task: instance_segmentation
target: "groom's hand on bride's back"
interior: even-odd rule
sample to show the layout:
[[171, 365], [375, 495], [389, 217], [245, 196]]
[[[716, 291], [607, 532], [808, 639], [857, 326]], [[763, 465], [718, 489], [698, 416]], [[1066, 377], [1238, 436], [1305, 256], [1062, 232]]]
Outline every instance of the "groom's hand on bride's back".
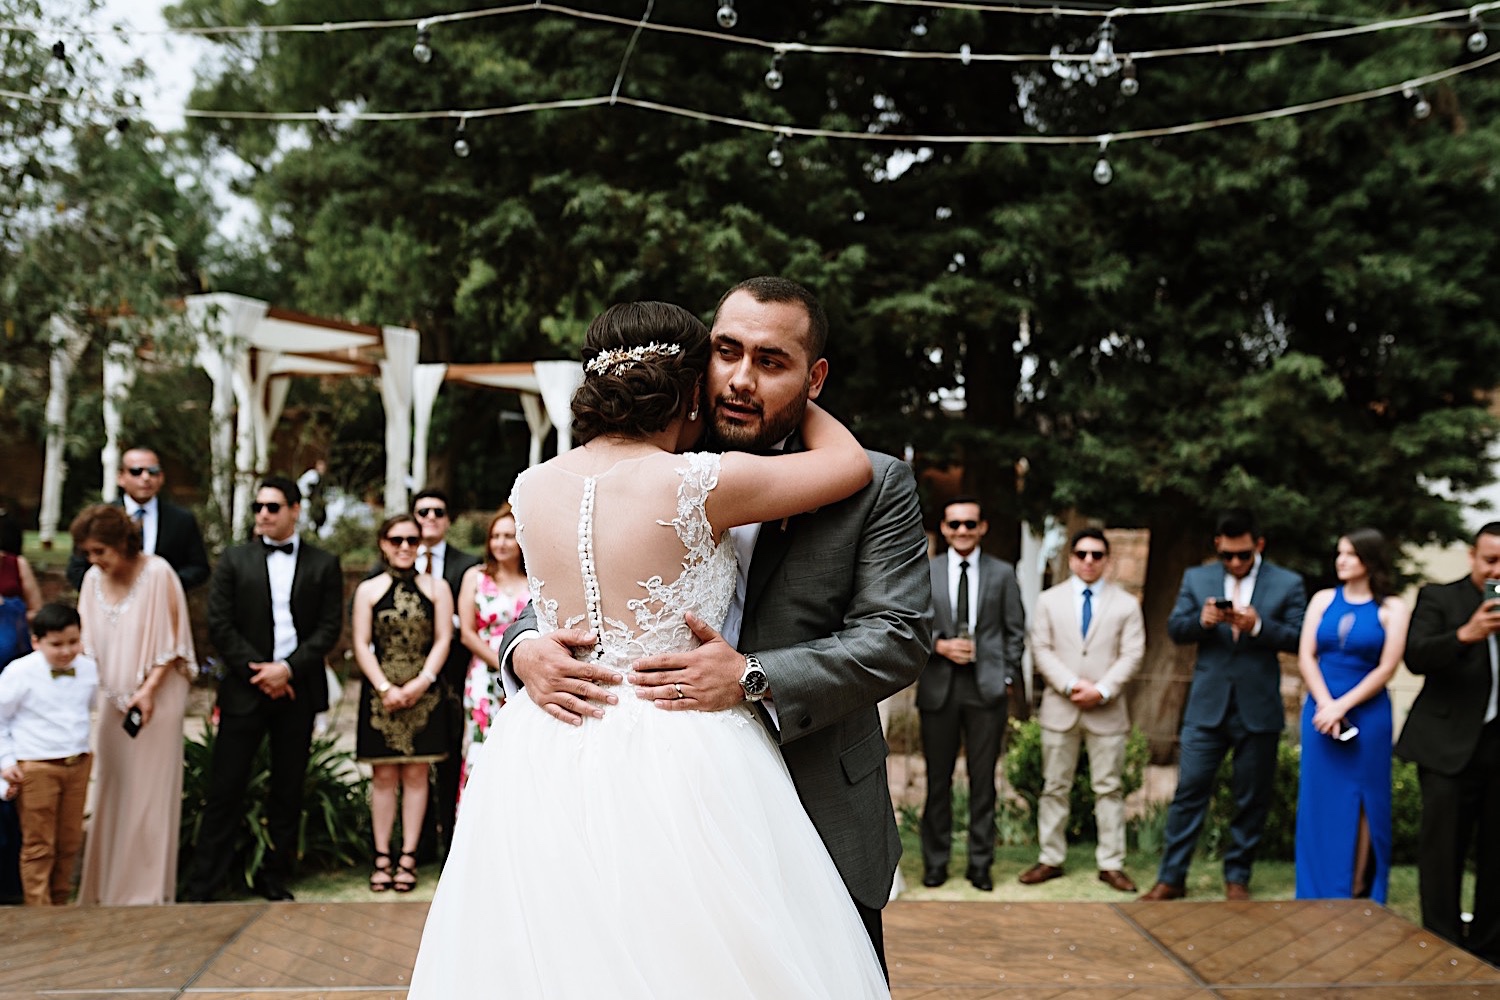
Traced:
[[677, 711], [720, 711], [745, 702], [745, 694], [740, 682], [747, 660], [716, 631], [691, 611], [685, 615], [686, 622], [701, 644], [694, 649], [651, 656], [636, 661], [627, 680], [636, 686], [637, 697], [653, 701], [658, 708]]
[[603, 718], [603, 709], [599, 703], [616, 704], [618, 699], [604, 687], [619, 684], [619, 674], [574, 657], [571, 650], [591, 648], [596, 642], [591, 631], [576, 629], [559, 629], [545, 635], [520, 641], [511, 654], [511, 666], [531, 701], [558, 720], [574, 725], [581, 725], [584, 715]]

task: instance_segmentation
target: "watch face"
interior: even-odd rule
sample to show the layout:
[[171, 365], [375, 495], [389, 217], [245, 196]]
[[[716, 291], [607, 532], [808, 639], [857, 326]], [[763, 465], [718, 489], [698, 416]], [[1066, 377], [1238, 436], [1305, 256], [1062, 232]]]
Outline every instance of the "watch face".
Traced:
[[768, 688], [768, 678], [764, 671], [752, 668], [745, 673], [741, 680], [742, 686], [747, 695], [755, 696], [765, 693]]

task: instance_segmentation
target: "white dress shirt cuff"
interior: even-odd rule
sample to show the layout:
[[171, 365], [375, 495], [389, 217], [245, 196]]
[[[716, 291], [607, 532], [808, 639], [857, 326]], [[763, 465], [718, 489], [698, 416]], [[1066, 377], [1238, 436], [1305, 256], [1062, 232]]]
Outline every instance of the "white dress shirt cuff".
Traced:
[[511, 656], [521, 643], [540, 636], [539, 630], [529, 629], [519, 633], [506, 648], [500, 663], [500, 675], [503, 688], [507, 698], [517, 694], [523, 686], [514, 672], [511, 663]]

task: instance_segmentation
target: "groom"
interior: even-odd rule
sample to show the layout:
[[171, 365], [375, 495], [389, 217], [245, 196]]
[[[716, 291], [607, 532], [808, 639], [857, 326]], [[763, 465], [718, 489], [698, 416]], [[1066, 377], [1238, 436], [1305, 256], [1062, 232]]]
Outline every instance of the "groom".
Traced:
[[[672, 710], [719, 710], [752, 701], [783, 755], [804, 806], [840, 872], [884, 966], [881, 915], [901, 852], [884, 765], [888, 751], [876, 707], [882, 699], [916, 681], [930, 648], [930, 574], [914, 479], [907, 464], [873, 451], [874, 481], [851, 498], [784, 521], [732, 529], [741, 577], [722, 635], [690, 615], [689, 622], [703, 644], [694, 650], [640, 660], [631, 679], [640, 694]], [[797, 432], [807, 401], [819, 396], [829, 367], [823, 353], [829, 327], [822, 306], [804, 287], [781, 277], [758, 277], [739, 283], [720, 300], [713, 325], [707, 388], [714, 436], [720, 448], [760, 452], [801, 447]], [[616, 674], [572, 658], [569, 646], [593, 644], [586, 631], [560, 630], [530, 642], [520, 628], [510, 628], [506, 637], [516, 636], [511, 665], [533, 701], [558, 718], [578, 725], [585, 714], [602, 718]]]

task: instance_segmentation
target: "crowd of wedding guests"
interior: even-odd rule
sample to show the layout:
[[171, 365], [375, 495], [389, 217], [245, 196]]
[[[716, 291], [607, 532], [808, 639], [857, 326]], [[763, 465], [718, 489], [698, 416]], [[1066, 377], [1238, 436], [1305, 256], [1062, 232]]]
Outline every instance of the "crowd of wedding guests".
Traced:
[[[12, 520], [0, 524], [0, 740], [0, 892], [39, 905], [67, 902], [82, 848], [81, 904], [149, 904], [212, 899], [225, 889], [256, 751], [268, 740], [272, 757], [266, 814], [272, 848], [253, 889], [270, 899], [287, 899], [314, 717], [330, 705], [325, 658], [340, 638], [344, 617], [343, 575], [337, 559], [298, 535], [303, 500], [298, 482], [274, 476], [263, 480], [254, 498], [255, 538], [226, 552], [211, 571], [194, 515], [160, 495], [165, 476], [153, 449], [130, 448], [119, 469], [120, 503], [88, 506], [73, 520], [75, 605], [45, 604]], [[1249, 899], [1252, 866], [1270, 808], [1283, 715], [1278, 653], [1295, 654], [1304, 686], [1296, 841], [1297, 897], [1386, 897], [1392, 853], [1391, 751], [1419, 763], [1424, 801], [1419, 862], [1423, 923], [1493, 962], [1500, 956], [1500, 900], [1494, 887], [1500, 753], [1495, 647], [1500, 611], [1500, 524], [1485, 525], [1474, 539], [1467, 578], [1421, 590], [1414, 612], [1397, 595], [1390, 551], [1378, 531], [1355, 528], [1339, 538], [1333, 564], [1337, 585], [1306, 599], [1301, 578], [1263, 557], [1265, 540], [1251, 515], [1239, 510], [1220, 518], [1212, 541], [1219, 561], [1187, 571], [1167, 627], [1173, 641], [1198, 648], [1183, 721], [1178, 786], [1168, 811], [1163, 858], [1146, 900], [1180, 899], [1223, 760], [1230, 759], [1234, 815], [1222, 865], [1227, 899]], [[988, 526], [977, 498], [955, 497], [943, 506], [939, 527], [947, 548], [932, 561], [934, 648], [916, 695], [930, 786], [921, 826], [925, 885], [945, 882], [951, 838], [951, 774], [961, 744], [973, 773], [992, 773], [1027, 642], [1037, 663], [1044, 772], [1039, 861], [1019, 877], [1028, 886], [1064, 876], [1064, 822], [1080, 748], [1087, 748], [1099, 828], [1098, 879], [1123, 892], [1137, 889], [1125, 870], [1120, 777], [1129, 716], [1122, 693], [1141, 663], [1145, 632], [1138, 603], [1108, 578], [1110, 546], [1104, 531], [1084, 528], [1068, 540], [1069, 577], [1040, 597], [1028, 633], [1013, 566], [980, 551]], [[482, 559], [446, 542], [453, 515], [442, 492], [429, 490], [377, 527], [380, 564], [353, 592], [352, 650], [360, 675], [355, 754], [371, 768], [372, 892], [408, 892], [451, 831], [471, 760], [504, 703], [498, 677], [501, 636], [529, 599], [513, 514], [504, 506], [488, 520]], [[177, 893], [184, 717], [197, 666], [186, 593], [208, 584], [208, 632], [224, 669], [201, 837]], [[994, 849], [994, 789], [974, 783], [967, 878], [987, 892]], [[1397, 741], [1388, 685], [1402, 659], [1427, 681]], [[1459, 919], [1463, 857], [1478, 832], [1480, 889], [1471, 920]], [[89, 836], [83, 836], [86, 791], [92, 782]]]

